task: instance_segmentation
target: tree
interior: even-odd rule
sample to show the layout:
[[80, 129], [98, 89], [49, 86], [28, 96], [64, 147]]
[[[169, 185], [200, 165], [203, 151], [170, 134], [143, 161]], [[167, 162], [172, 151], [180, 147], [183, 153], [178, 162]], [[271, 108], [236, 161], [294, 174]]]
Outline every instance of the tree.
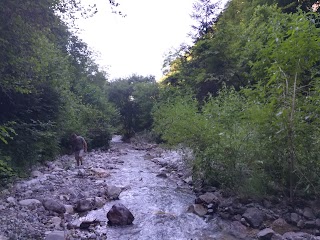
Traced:
[[197, 0], [193, 5], [193, 12], [190, 16], [196, 21], [196, 25], [193, 25], [192, 28], [195, 32], [193, 38], [196, 40], [200, 39], [213, 33], [213, 26], [214, 24], [217, 20], [220, 13], [222, 9], [221, 5], [222, 5], [221, 1], [220, 1], [213, 3], [212, 0]]
[[132, 75], [132, 76], [125, 79], [117, 79], [113, 81], [107, 86], [107, 90], [109, 101], [113, 103], [116, 106], [120, 113], [121, 119], [121, 123], [122, 127], [120, 131], [125, 139], [132, 137], [136, 133], [146, 129], [146, 130], [150, 129], [152, 125], [152, 121], [151, 112], [153, 105], [156, 100], [157, 96], [158, 87], [154, 77], [152, 76], [145, 77], [136, 75]]
[[36, 163], [51, 159], [69, 147], [69, 137], [71, 133], [76, 132], [86, 137], [91, 148], [108, 146], [117, 117], [117, 112], [107, 100], [104, 90], [106, 79], [105, 73], [101, 72], [93, 61], [93, 56], [84, 43], [72, 34], [57, 14], [57, 10], [67, 9], [80, 1], [59, 1], [51, 0], [39, 1], [3, 0], [0, 9], [0, 82], [0, 153], [0, 173], [7, 166], [22, 169], [21, 173], [26, 173], [25, 169]]

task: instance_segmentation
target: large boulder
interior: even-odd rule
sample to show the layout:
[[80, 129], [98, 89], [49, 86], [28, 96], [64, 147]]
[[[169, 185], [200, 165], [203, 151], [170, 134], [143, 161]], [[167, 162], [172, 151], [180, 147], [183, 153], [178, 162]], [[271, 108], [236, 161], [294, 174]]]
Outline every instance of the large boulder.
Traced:
[[252, 207], [253, 208], [248, 208], [243, 215], [242, 215], [244, 219], [248, 222], [251, 227], [255, 228], [259, 228], [263, 222], [265, 217], [265, 214], [260, 210], [258, 208]]
[[46, 199], [43, 199], [42, 203], [45, 209], [49, 211], [55, 212], [61, 214], [65, 213], [66, 212], [66, 208], [65, 208], [64, 204], [63, 204], [58, 201], [54, 199], [48, 198], [44, 198]]
[[113, 225], [120, 225], [118, 226], [129, 225], [133, 223], [134, 217], [132, 213], [122, 204], [120, 203], [114, 204], [107, 214], [108, 222], [108, 224]]

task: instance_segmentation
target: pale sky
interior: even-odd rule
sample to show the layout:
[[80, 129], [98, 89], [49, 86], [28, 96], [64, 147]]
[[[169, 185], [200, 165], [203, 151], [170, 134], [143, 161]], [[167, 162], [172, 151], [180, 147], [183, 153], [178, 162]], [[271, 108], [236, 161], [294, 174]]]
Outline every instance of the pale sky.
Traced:
[[107, 0], [94, 0], [96, 1], [99, 12], [89, 19], [84, 19], [77, 21], [78, 25], [82, 30], [80, 37], [92, 49], [100, 54], [96, 62], [103, 67], [108, 67], [109, 79], [120, 78], [125, 78], [134, 74], [138, 74], [143, 76], [154, 75], [158, 81], [162, 75], [162, 67], [165, 54], [172, 48], [177, 48], [182, 43], [191, 41], [187, 35], [191, 30], [192, 20], [190, 17], [194, 0], [116, 0], [121, 5], [117, 8], [127, 15], [125, 18], [115, 14], [112, 14]]

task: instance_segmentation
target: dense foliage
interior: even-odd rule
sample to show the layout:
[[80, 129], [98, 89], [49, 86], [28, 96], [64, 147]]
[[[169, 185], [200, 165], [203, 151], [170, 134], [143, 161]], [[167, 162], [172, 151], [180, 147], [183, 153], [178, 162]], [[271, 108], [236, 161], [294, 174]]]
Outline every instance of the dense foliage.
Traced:
[[[192, 149], [195, 158], [193, 162], [194, 178], [203, 184], [231, 188], [239, 193], [249, 195], [280, 194], [284, 196], [320, 196], [320, 136], [319, 108], [320, 98], [320, 50], [319, 5], [316, 1], [268, 0], [231, 0], [219, 16], [216, 11], [221, 5], [208, 0], [198, 0], [191, 15], [197, 22], [193, 27], [196, 31], [193, 35], [193, 46], [182, 45], [179, 51], [168, 56], [165, 62], [165, 78], [159, 85], [153, 77], [133, 76], [108, 82], [106, 75], [93, 61], [94, 55], [82, 41], [73, 34], [59, 16], [66, 14], [72, 20], [74, 11], [83, 11], [89, 15], [96, 11], [95, 7], [82, 10], [79, 0], [48, 0], [36, 1], [4, 0], [0, 7], [0, 177], [12, 176], [19, 169], [26, 169], [36, 163], [52, 159], [58, 154], [69, 151], [70, 134], [75, 132], [85, 137], [90, 148], [107, 147], [113, 132], [120, 133], [127, 139], [142, 131], [152, 129], [166, 143], [173, 146], [181, 144]], [[118, 3], [110, 0], [110, 4], [116, 9]]]
[[193, 165], [194, 177], [204, 183], [231, 188], [243, 194], [254, 194], [259, 196], [270, 193], [293, 197], [299, 195], [307, 196], [320, 194], [320, 179], [319, 123], [320, 43], [319, 14], [311, 9], [314, 2], [306, 1], [299, 7], [296, 2], [280, 1], [277, 6], [271, 1], [247, 1], [232, 0], [212, 26], [212, 31], [208, 31], [191, 46], [171, 62], [170, 70], [162, 83], [161, 100], [154, 112], [154, 129], [169, 145], [183, 144], [193, 149], [196, 159]]
[[137, 75], [133, 75], [127, 78], [121, 79], [115, 79], [109, 83], [107, 89], [109, 101], [113, 103], [120, 112], [120, 123], [118, 127], [118, 133], [122, 135], [125, 140], [127, 140], [132, 137], [137, 133], [144, 131], [150, 131], [153, 123], [151, 113], [153, 106], [156, 101], [158, 94], [158, 85], [156, 82], [154, 77], [152, 76], [145, 77]]
[[118, 117], [118, 112], [107, 100], [105, 90], [106, 74], [100, 71], [92, 59], [93, 54], [83, 42], [70, 32], [64, 22], [56, 15], [57, 11], [65, 12], [71, 9], [77, 10], [79, 1], [63, 1], [49, 0], [33, 1], [5, 0], [1, 2], [0, 11], [0, 113], [0, 177], [5, 177], [13, 174], [14, 170], [30, 167], [38, 162], [49, 160], [63, 152], [70, 152], [70, 135], [75, 132], [84, 136], [87, 140], [90, 148], [107, 146], [112, 134], [113, 124]]

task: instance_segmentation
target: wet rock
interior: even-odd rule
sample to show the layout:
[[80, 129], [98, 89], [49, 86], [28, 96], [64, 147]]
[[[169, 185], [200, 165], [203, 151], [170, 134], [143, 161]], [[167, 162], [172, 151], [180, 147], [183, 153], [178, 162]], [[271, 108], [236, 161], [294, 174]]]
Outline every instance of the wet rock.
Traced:
[[37, 199], [23, 199], [25, 200], [21, 200], [20, 199], [19, 204], [23, 206], [28, 206], [41, 205], [41, 202]]
[[64, 204], [63, 204], [58, 201], [54, 199], [48, 198], [44, 198], [46, 199], [43, 199], [42, 203], [45, 209], [49, 211], [55, 212], [61, 214], [65, 213], [66, 212], [66, 208], [65, 208]]
[[190, 184], [192, 183], [192, 176], [190, 176], [188, 177], [184, 179], [183, 179], [185, 183]]
[[103, 207], [106, 202], [106, 200], [104, 198], [100, 197], [95, 197], [94, 200], [94, 208], [99, 208]]
[[249, 223], [251, 227], [255, 228], [259, 228], [263, 222], [264, 220], [265, 215], [262, 211], [257, 208], [248, 208], [244, 214], [242, 215], [245, 220]]
[[122, 204], [120, 203], [114, 204], [107, 214], [108, 222], [108, 224], [113, 225], [119, 225], [121, 226], [126, 225], [130, 225], [134, 221], [134, 217], [132, 213]]
[[52, 231], [54, 232], [50, 232], [46, 235], [45, 240], [66, 240], [67, 238], [67, 237], [64, 231]]
[[80, 199], [79, 201], [78, 199], [75, 209], [78, 212], [84, 212], [89, 211], [93, 209], [94, 209], [94, 204], [91, 199]]
[[119, 196], [122, 191], [122, 189], [116, 186], [110, 185], [108, 185], [106, 189], [106, 192], [105, 193], [108, 198], [108, 199], [112, 200], [116, 200], [119, 199]]
[[188, 211], [189, 212], [193, 213], [201, 217], [205, 216], [206, 215], [208, 211], [206, 207], [205, 207], [201, 204], [191, 204], [193, 205], [189, 206]]
[[81, 222], [79, 226], [80, 229], [88, 229], [91, 225], [95, 225], [100, 223], [99, 221], [95, 220], [85, 220]]
[[276, 233], [270, 228], [266, 228], [262, 230], [257, 234], [258, 239], [261, 240], [271, 240], [272, 236]]

